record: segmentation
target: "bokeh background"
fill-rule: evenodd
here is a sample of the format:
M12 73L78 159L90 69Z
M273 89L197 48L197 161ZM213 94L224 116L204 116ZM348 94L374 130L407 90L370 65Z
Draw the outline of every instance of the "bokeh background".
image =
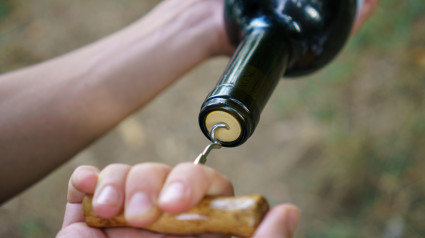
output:
M352 38L345 49L333 63L314 75L296 80L282 80L262 115L261 122L252 138L243 146L213 152L208 163L231 178L238 194L262 193L273 203L292 202L301 208L303 215L297 237L382 237L386 238L425 237L425 0L384 0L376 14L359 33ZM101 167L114 162L134 164L149 161L158 161L173 165L180 162L193 160L208 142L198 128L197 117L201 104L222 73L229 58L219 57L206 62L185 76L153 101L36 185L0 207L0 237L53 237L60 228L64 211L68 178L76 167L84 163ZM0 0L0 73L26 66L60 55L94 41L123 27L144 15L160 1L153 0L87 0Z

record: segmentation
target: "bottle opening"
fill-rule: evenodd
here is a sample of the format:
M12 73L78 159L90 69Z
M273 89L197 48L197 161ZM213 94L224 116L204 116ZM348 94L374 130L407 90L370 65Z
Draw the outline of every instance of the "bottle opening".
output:
M213 126L222 123L228 125L228 128L222 128L216 131L215 134L215 138L222 142L233 142L237 140L241 135L242 130L239 122L234 116L227 112L223 111L213 111L207 115L205 122L205 126L206 126L209 133L211 133Z

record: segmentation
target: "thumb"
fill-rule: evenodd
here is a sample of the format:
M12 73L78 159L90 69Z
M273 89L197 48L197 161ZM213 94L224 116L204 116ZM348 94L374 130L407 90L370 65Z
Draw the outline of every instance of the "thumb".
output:
M294 232L298 225L300 216L300 211L294 205L288 204L284 204L273 208L271 211L269 211L261 224L252 238L262 238L266 237L271 238L291 238Z

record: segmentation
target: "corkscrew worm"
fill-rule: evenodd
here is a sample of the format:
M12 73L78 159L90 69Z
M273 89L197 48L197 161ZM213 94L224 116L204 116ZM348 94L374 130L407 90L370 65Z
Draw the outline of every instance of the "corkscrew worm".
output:
M215 124L211 129L210 136L212 143L206 146L204 150L201 154L200 153L196 159L195 158L194 164L205 164L207 160L207 156L208 156L212 149L219 149L223 146L222 145L219 140L215 137L215 133L217 129L222 128L230 129L229 128L229 126L227 124L223 123L217 123L219 124Z

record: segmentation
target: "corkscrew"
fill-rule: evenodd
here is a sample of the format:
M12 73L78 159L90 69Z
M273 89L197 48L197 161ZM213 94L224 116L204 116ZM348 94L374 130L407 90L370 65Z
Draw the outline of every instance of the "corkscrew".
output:
M216 137L216 130L222 128L229 129L229 126L225 123L218 123L213 126L210 133L210 136L212 143L206 146L202 153L200 153L197 157L194 162L194 164L205 164L207 159L207 157L212 150L214 149L218 149L222 148L222 144L221 143Z

